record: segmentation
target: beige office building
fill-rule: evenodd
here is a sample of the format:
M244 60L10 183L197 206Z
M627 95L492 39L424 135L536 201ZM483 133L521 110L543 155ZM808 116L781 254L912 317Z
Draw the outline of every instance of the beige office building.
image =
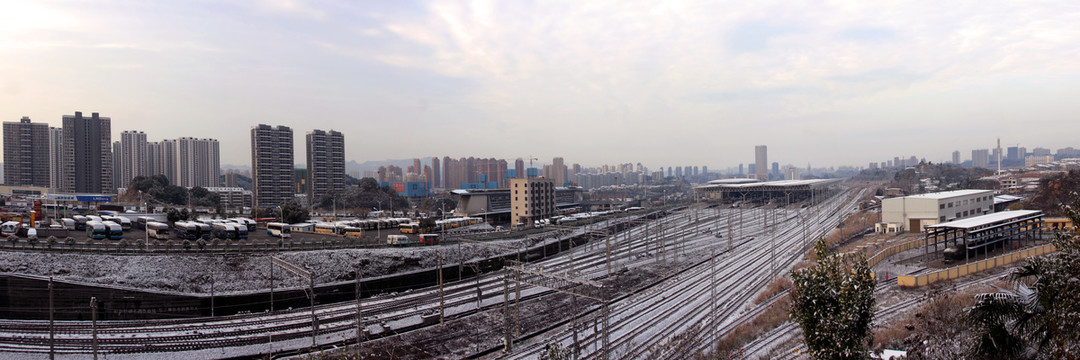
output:
M552 179L540 177L510 179L509 185L511 200L511 221L514 226L532 227L535 221L553 216L556 210L555 183Z
M950 191L884 199L882 203L882 223L898 226L901 231L922 232L926 226L987 214L994 212L994 196L991 190L956 190Z

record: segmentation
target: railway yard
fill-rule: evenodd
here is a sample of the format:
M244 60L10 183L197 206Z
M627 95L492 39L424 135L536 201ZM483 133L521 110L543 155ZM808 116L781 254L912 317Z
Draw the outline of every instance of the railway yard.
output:
M51 350L59 357L82 357L95 352L111 358L199 358L281 356L318 351L357 358L536 358L555 344L583 358L688 358L711 351L710 344L771 306L781 293L755 305L754 300L773 280L783 276L803 258L812 240L827 234L854 211L867 189L843 189L830 196L800 203L737 207L695 204L632 214L584 226L555 229L526 239L480 242L460 241L432 247L378 251L423 251L421 267L480 266L482 257L497 255L511 260L481 269L481 275L445 279L445 284L302 308L223 316L156 320L58 321L52 326L44 320L0 320L0 353L17 358L47 358ZM789 321L743 347L745 356L798 357L798 327ZM878 314L885 317L918 304L925 296L900 291L883 281L878 292L891 294ZM473 248L466 257L460 249Z

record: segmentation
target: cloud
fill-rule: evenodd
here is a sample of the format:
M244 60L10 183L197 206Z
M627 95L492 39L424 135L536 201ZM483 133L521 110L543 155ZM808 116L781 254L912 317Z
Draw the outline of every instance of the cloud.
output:
M893 30L885 28L850 28L842 31L841 36L842 38L861 42L878 43L890 41L896 39L896 34Z

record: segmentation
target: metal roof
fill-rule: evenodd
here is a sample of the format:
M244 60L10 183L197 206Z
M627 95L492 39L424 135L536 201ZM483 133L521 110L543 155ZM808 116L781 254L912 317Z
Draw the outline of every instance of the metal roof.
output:
M708 184L737 184L752 183L756 183L760 182L760 180L748 178L732 178L728 179L722 179L709 181Z
M969 218L943 223L927 226L927 228L947 228L969 230L973 228L1005 221L1038 215L1042 215L1042 212L1037 210L1016 210L1012 211L1005 211Z
M953 190L955 191L950 191L931 193L912 195L906 197L909 198L913 198L936 199L940 200L945 199L956 197L972 195L984 193L992 193L992 190Z

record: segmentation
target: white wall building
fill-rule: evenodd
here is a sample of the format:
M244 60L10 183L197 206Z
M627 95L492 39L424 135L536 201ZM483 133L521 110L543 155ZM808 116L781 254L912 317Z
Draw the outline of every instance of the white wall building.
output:
M987 214L993 212L994 198L993 192L989 190L958 190L952 191L914 195L910 196L884 199L882 203L882 223L899 224L900 228L912 232L922 232L926 226Z

